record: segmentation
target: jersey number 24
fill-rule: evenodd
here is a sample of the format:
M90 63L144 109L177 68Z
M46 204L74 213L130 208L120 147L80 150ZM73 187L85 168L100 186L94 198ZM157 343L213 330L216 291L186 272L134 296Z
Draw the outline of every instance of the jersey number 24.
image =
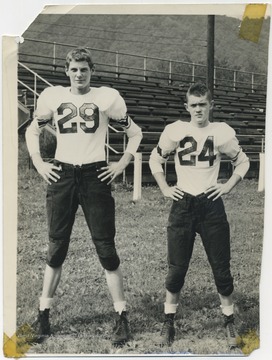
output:
M193 155L192 153L196 151L197 149L197 141L191 136L186 136L185 138L181 140L180 145L180 147L185 149L178 152L179 162L180 160L180 165L187 166L195 166L196 164L196 159L197 155ZM209 161L209 166L213 166L214 160L216 159L216 155L214 155L214 141L213 136L208 136L203 146L202 150L198 156L198 161ZM185 160L183 157L186 155L188 155L191 154L189 160ZM191 145L191 146L184 148L184 147L186 143L192 144Z

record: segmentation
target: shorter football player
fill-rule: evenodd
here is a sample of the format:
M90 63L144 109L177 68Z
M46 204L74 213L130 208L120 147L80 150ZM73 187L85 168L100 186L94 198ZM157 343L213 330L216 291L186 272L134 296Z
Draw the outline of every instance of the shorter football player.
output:
M225 123L214 123L209 121L209 116L213 103L210 92L204 84L196 83L189 88L186 94L185 108L190 114L190 123L179 120L166 126L162 133L157 147L153 149L149 162L152 174L164 196L174 200L170 212L167 229L168 253L168 272L165 283L166 291L166 299L164 304L165 320L161 332L160 343L170 345L174 340L175 334L174 319L178 304L180 295L191 257L196 233L200 234L213 273L216 286L219 295L229 347L237 347L237 334L234 324L234 307L232 295L234 289L233 280L230 269L230 236L229 225L221 196L228 193L242 180L249 168L249 159L240 147L234 130ZM223 154L230 158L235 168L232 175L226 183L217 183L221 158ZM165 178L162 166L173 151L178 184L174 186L169 186Z

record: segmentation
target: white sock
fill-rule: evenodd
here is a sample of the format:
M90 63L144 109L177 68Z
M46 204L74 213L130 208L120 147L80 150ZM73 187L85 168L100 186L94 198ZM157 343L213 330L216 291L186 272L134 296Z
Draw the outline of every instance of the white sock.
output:
M114 302L114 305L113 303L115 311L119 313L121 316L122 311L126 311L126 301L117 301L119 302Z
M176 313L178 305L179 304L170 304L165 302L164 305L164 310L165 314Z
M42 310L49 309L50 309L52 305L53 299L54 298L46 298L40 297L39 299L40 303L39 310L44 311Z
M223 314L227 316L229 316L233 314L234 312L234 304L228 306L224 306L220 305L220 307L222 311Z

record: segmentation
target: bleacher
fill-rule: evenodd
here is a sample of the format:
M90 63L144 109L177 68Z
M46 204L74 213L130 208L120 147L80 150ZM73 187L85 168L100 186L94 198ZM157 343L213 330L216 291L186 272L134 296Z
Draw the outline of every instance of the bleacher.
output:
M189 121L189 115L183 105L189 83L167 84L155 78L146 80L109 71L101 73L97 72L92 76L91 85L95 87L104 86L112 87L118 90L124 98L128 108L128 112L131 117L142 129L145 134L139 149L143 157L143 180L148 182L153 180L148 167L148 159L151 151L158 141L160 133L166 125L178 119ZM214 108L212 112L214 122L224 121L234 128L244 150L250 158L251 166L247 176L252 177L258 176L259 162L259 153L264 149L266 93L262 90L253 91L249 88L240 88L234 89L218 85L214 88ZM69 80L62 69L33 64L25 64L31 69L53 85L69 86ZM33 93L25 88L23 84L33 88L33 75L22 67L18 67L18 79L23 83L18 83L18 95L25 97L25 106L33 111ZM114 161L118 159L123 150L123 133L110 131L110 145L118 154L109 150L109 160ZM230 162L226 160L222 162L220 174L221 177L229 176L232 170ZM172 158L167 168L168 181L174 180L173 162ZM40 93L47 85L42 82L37 82L36 92ZM133 172L132 165L126 173L130 180Z

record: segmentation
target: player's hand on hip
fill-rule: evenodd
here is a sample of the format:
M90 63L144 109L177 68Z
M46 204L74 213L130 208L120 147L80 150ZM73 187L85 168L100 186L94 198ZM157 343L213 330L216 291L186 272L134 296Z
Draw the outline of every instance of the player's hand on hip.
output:
M183 199L184 193L178 186L168 186L163 189L162 190L163 195L168 198L170 198L176 201L180 200L178 199Z
M54 182L57 182L60 177L55 171L56 169L57 171L61 170L61 168L60 166L56 166L50 163L46 162L41 162L36 168L38 172L47 183L51 185L53 181Z
M122 173L124 169L120 164L121 163L118 162L114 163L110 163L108 166L102 167L98 170L102 171L98 176L99 179L103 182L103 181L107 181L107 184L109 184L118 176Z
M219 183L214 186L209 187L205 192L205 194L208 194L207 198L210 199L212 199L214 201L216 200L223 195L229 193L230 190L229 189L226 184L219 184Z

